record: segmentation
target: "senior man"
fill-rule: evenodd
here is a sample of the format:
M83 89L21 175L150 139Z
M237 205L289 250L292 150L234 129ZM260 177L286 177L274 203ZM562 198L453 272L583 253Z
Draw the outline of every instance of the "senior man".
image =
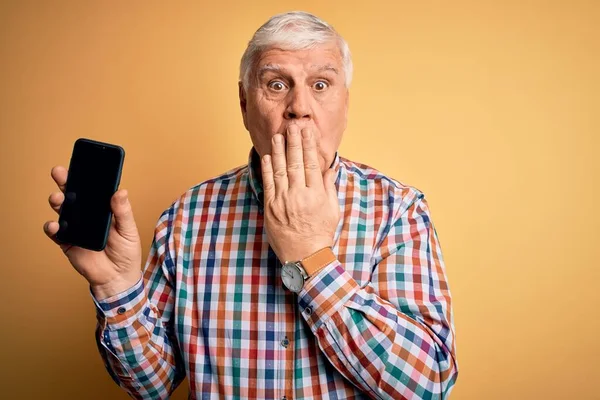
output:
M105 251L97 252L61 245L72 266L88 280L98 316L97 345L110 376L132 397L143 399L167 398L187 375L191 398L308 399L318 398L357 399L447 398L458 375L451 298L438 240L423 193L371 168L339 156L338 150L346 125L352 64L347 43L329 24L306 12L289 12L274 16L255 32L241 60L239 94L242 117L253 143L247 164L192 187L171 204L159 218L148 258L143 269L139 237L126 190L119 190L111 200L115 218ZM51 175L63 191L68 172L63 167L54 167ZM50 205L58 211L65 196L60 192L50 195ZM54 221L45 224L47 235L53 239L59 225Z

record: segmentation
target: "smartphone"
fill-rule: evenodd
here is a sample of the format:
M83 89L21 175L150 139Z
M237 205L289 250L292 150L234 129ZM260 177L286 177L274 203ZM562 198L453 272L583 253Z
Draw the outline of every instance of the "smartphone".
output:
M122 172L125 154L124 149L118 145L100 142L85 138L79 138L74 144L70 161L65 191L65 198L59 212L59 230L56 237L59 242L96 251L102 251L106 245L112 218L111 201L112 196L118 189Z

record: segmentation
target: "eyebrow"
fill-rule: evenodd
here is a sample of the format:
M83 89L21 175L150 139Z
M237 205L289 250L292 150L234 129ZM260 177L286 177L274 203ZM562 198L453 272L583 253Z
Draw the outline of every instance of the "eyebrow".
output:
M281 72L282 68L279 65L275 64L268 64L261 66L258 71L257 76L260 79L262 79L263 75L268 72L272 71L277 72Z
M282 73L283 69L280 65L276 64L265 64L259 68L257 75L258 79L262 79L263 75L270 71ZM330 64L323 65L314 65L311 67L315 67L317 72L331 71L337 75L339 74L339 70Z
M329 71L331 71L335 73L335 74L339 74L338 69L333 66L334 65L328 64L324 64L326 65L313 65L318 68L317 69L318 72Z

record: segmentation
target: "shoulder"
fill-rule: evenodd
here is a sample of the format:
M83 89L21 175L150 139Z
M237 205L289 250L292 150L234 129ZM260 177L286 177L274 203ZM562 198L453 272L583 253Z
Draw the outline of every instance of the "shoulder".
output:
M414 204L423 201L425 195L420 189L401 180L387 174L370 165L360 162L348 159L344 157L340 157L340 163L345 173L348 184L355 186L354 190L374 192L376 200L382 201L384 204L388 204L392 212L397 215L401 214ZM366 189L360 189L357 185L361 186Z
M248 169L248 165L242 165L231 169L223 173L200 182L192 186L178 196L162 213L161 218L168 218L172 219L176 214L187 213L191 210L201 207L203 203L207 202L211 203L220 200L224 200L232 196L233 193L239 193L244 190L247 183Z

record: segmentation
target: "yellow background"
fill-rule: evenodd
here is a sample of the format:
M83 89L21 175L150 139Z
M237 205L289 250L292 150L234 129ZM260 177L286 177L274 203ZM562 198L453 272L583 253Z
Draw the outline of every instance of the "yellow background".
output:
M297 8L313 12L333 24L349 42L355 65L348 127L340 152L344 156L370 165L427 193L442 245L454 300L460 373L453 399L598 399L600 306L598 232L599 139L600 1L377 1L359 2L285 1L222 2L79 1L0 1L0 99L1 255L2 355L0 397L10 399L127 399L105 371L94 343L95 314L86 283L42 232L43 222L54 217L46 198L55 189L48 172L56 164L68 165L72 144L79 136L121 144L127 152L121 187L129 189L146 255L156 219L174 198L191 186L246 162L251 143L243 126L237 98L238 61L253 32L273 14ZM174 399L186 399L186 387L178 389Z

